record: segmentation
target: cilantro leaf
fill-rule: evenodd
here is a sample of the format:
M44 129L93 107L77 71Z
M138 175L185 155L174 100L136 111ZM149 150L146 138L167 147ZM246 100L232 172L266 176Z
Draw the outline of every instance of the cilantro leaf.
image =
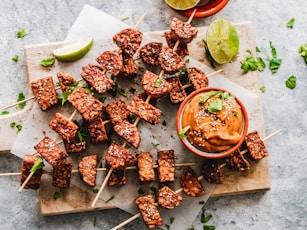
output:
M22 29L21 30L17 32L17 37L20 38L21 38L27 35L27 34L24 28Z
M40 62L42 66L46 67L53 66L54 62L55 64L55 59L54 58L51 58L47 59L40 60L42 61Z
M30 172L36 173L35 172L39 169L40 169L44 167L43 159L41 158L42 157L38 158L30 170Z
M264 92L265 94L266 88L265 86L261 86L260 89L260 90L263 94Z
M16 53L12 58L13 61L18 62L19 57Z
M186 127L182 129L179 133L179 137L180 139L188 137L184 134L190 129L190 126L186 126Z
M248 52L249 54L245 59L240 62L241 64L241 69L243 70L244 74L248 73L250 70L252 71L259 70L257 71L262 71L264 70L266 66L265 63L261 57L256 57L252 56L252 54L250 50L246 50L247 54ZM256 52L261 52L259 48L257 48Z
M294 26L295 18L291 18L287 23L287 27L293 29Z
M208 111L211 113L214 113L222 110L223 108L223 100L219 99L221 98L217 98L215 99L209 103L208 107Z
M209 225L204 225L203 228L205 230L214 230L217 228L215 226Z
M25 100L25 97L23 93L22 92L18 94L17 102L19 102ZM18 104L17 108L22 109L25 107L26 103L27 102L23 102L23 103Z
M56 200L61 197L60 193L56 191L54 194L53 198L55 199L53 200Z
M282 59L277 58L273 58L269 60L269 65L270 69L273 74L276 73L281 65L282 61Z
M303 57L306 64L307 64L307 42L306 44L302 44L299 48L298 53Z
M159 85L161 85L163 80L163 76L160 76L154 83L154 87L157 88L161 86Z
M296 77L293 75L292 75L285 81L286 87L288 87L290 89L294 89L296 86Z
M9 111L4 110L6 111L2 111L1 115L8 115L9 113Z

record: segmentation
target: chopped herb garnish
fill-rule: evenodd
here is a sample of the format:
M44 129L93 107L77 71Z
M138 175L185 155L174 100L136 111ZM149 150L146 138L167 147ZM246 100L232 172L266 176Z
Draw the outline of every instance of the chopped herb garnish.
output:
M164 119L162 123L163 126L167 126L167 123Z
M98 218L94 217L93 224L94 228L96 225L97 219Z
M93 188L93 193L98 193L99 191L98 187L97 189L96 187L94 190Z
M243 70L244 74L248 73L250 70L253 71L257 70L259 71L263 71L266 66L262 58L258 57L256 57L252 56L251 50L247 50L245 51L249 54L244 60L240 62L241 64L241 69ZM257 49L257 53L259 51L258 47Z
M217 98L215 99L209 103L208 107L208 111L211 113L214 113L220 111L224 108L223 105L223 100L219 99L221 98Z
M54 58L51 58L47 59L40 60L42 61L40 62L42 66L46 67L53 66L54 62L55 64L55 59Z
M18 62L19 56L17 54L13 56L12 59L13 61Z
M166 229L169 230L170 230L170 225L169 224L165 224Z
M237 111L234 111L233 114L234 117L236 117L238 113Z
M115 82L115 83L112 87L111 85L111 89L107 91L114 97L116 97L117 93L117 85L118 87L117 82Z
M293 29L294 26L295 18L291 18L287 23L287 27Z
M298 51L300 55L304 58L305 63L307 64L307 43L305 44L304 44L300 46Z
M23 93L22 92L18 94L17 102L19 102L25 100L25 97ZM25 107L26 103L27 102L23 102L23 103L18 104L17 108L22 109Z
M270 40L270 46L271 50L272 58L269 58L268 56L269 62L269 67L272 73L276 73L281 65L282 61L282 59L277 58L277 54L276 49L273 45L273 44Z
M125 17L120 20L124 21L129 19L129 16Z
M136 90L135 88L130 88L129 91L130 93L135 94Z
M211 214L207 215L206 216L204 210L203 209L201 216L201 223L207 223L212 217L212 215Z
M114 199L115 197L113 194L109 199L105 201L107 203Z
M17 37L20 38L21 38L27 35L26 31L24 30L26 29L21 29L21 30L17 32Z
M179 137L180 139L188 137L186 135L186 133L190 128L190 126L186 126L186 127L182 129L179 133Z
M204 205L206 203L203 201L199 201L200 206L201 205Z
M285 83L287 88L292 89L294 89L296 86L296 76L292 75L285 81Z
M156 148L159 144L160 143L155 143L151 142L152 145L154 145L152 146Z
M56 191L54 194L53 198L55 199L53 200L56 200L61 197L60 193Z
M263 94L264 92L265 94L266 88L265 86L261 86L260 89L260 90Z
M22 129L22 125L18 124L17 126L16 124L17 132L17 133L21 131Z
M175 217L170 217L170 221L171 225L175 220Z
M10 125L10 127L14 128L16 124L16 122L11 122Z
M157 188L153 186L151 186L150 189L152 191L153 195L157 194Z
M107 98L108 97L102 97L98 99L100 100L99 101L103 102L104 103Z
M9 111L2 111L1 115L8 115L9 113Z
M68 97L79 85L77 82L75 84L74 82L71 86L70 84L69 90L66 91L62 93L62 95L56 97L61 101L61 103L62 107L67 101ZM87 86L85 85L83 86L81 87L83 87Z
M186 59L185 62L188 63L190 62L190 59Z
M200 102L198 103L203 104L205 103L208 98L209 100L209 96L207 94L203 94L200 99Z
M42 157L38 158L30 170L30 172L36 173L35 172L39 169L40 169L44 167L43 159L41 158Z
M140 187L138 190L138 194L140 194L141 195L145 193L144 190L143 191Z
M214 230L217 228L215 226L209 225L204 225L203 228L205 230Z
M161 86L159 85L161 85L163 80L163 76L160 76L154 83L154 87L157 88Z
M122 96L127 97L128 96L124 89L120 89L119 92Z

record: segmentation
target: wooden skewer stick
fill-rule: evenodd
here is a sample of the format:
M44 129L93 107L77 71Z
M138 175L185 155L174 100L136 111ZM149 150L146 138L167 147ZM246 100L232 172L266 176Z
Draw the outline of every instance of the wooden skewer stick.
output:
M175 164L175 167L179 167L194 166L199 164L200 163L192 162L190 163L181 163ZM19 173L4 173L0 174L0 176L16 176L21 175L21 172L17 172ZM125 168L127 170L135 170L138 168L135 166L130 166ZM108 170L104 167L105 168L98 168L97 171L104 171ZM70 172L74 173L78 173L80 171L77 169L75 169ZM42 173L50 174L53 172L51 171L45 171ZM158 168L158 165L155 164L153 167L154 168Z
M111 167L108 173L104 179L104 180L100 188L99 187L99 191L94 199L94 200L90 206L94 208L98 199L107 183L107 182L109 179L113 171L113 168ZM138 21L135 25L134 28L137 28L144 19L146 15L148 12L148 10L145 11L145 12ZM139 116L134 123L135 127L137 125L140 119ZM128 142L124 142L123 147L125 147L127 143Z

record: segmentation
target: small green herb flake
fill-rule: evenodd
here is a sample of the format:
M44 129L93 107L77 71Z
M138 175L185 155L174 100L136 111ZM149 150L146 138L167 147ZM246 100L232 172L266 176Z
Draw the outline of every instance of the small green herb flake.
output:
M36 173L35 172L39 169L40 169L44 167L43 159L42 158L38 158L30 170L30 172Z
M151 143L155 149L156 148L157 148L159 144L160 143L155 143L151 142Z
M11 128L14 128L16 124L16 122L11 122L10 125Z
M302 45L301 45L298 50L298 53L303 57L306 64L307 64L307 43Z
M104 103L106 101L107 97L102 97L98 99L100 100L98 101L100 101Z
M153 186L151 186L150 189L154 195L157 194L157 188Z
M271 59L270 59L269 63L269 67L271 71L273 74L276 73L281 65L282 61L282 59L277 58L273 58Z
M22 92L18 94L17 102L19 102L25 100L25 97L23 93ZM25 107L26 103L27 102L23 102L23 103L18 104L17 108L22 109Z
M55 199L53 200L56 200L61 197L60 193L56 191L54 194L53 198Z
M22 125L18 124L17 126L16 124L17 132L17 133L21 131L22 129Z
M291 18L287 23L287 27L293 29L295 21L295 18Z
M169 224L165 224L166 229L169 230L170 230L170 225Z
M18 62L19 56L17 54L13 56L12 59L13 61Z
M129 19L129 16L123 18L120 20L125 21Z
M211 113L214 113L222 110L223 108L223 101L219 98L217 98L215 99L209 103L208 107L208 111Z
M174 223L175 219L175 217L170 217L170 224Z
M135 88L130 88L129 91L130 93L135 94L136 90Z
M99 191L98 187L97 189L96 187L94 190L93 188L93 193L98 193Z
M186 135L186 133L190 128L190 126L186 126L186 127L182 129L179 133L179 137L180 139L188 137Z
M17 32L17 37L20 38L21 38L27 35L26 31L24 30L26 29L21 29L21 30Z
M205 95L202 95L199 102L200 104L204 104L209 97L207 94L203 94Z
M128 96L126 92L124 91L126 90L120 89L119 92L122 96L127 97Z
M209 225L204 225L203 228L205 230L214 230L217 228L215 226Z
M243 60L239 63L241 63L241 69L242 69L244 74L248 73L250 71L256 71L254 70L262 71L264 70L266 66L265 63L262 58L258 57L256 57L252 56L252 54L250 50L246 50L246 51L249 55ZM260 52L260 49L258 48L257 47L256 52Z
M286 87L290 89L294 89L296 86L296 76L293 75L291 76L285 81Z
M163 76L160 76L154 83L154 87L157 88L161 86L159 85L161 85L163 80Z
M234 117L237 117L238 112L236 111L234 111L233 114Z
M266 88L265 86L261 86L260 89L260 90L263 94L264 92L265 94Z
M43 67L48 67L53 66L54 62L55 64L55 59L54 58L51 58L47 59L40 60L42 61L40 62Z
M164 119L162 123L163 126L167 126L167 123Z
M201 205L204 205L205 203L205 201L199 201L200 206Z
M109 199L105 201L107 203L114 199L115 197L113 194Z
M9 113L9 111L2 111L1 115L8 115Z
M205 215L204 210L201 215L201 223L207 223L212 217L212 215L211 214L207 215Z
M141 188L138 189L138 194L143 195L145 193L143 189Z

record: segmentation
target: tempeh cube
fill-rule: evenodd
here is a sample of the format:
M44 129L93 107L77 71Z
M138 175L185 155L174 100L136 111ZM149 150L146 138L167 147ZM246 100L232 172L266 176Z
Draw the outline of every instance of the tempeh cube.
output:
M121 122L126 119L128 119L130 112L127 108L127 106L123 100L119 99L116 100L111 102L106 106L106 111L108 114L113 124L115 124Z
M177 53L167 46L163 47L159 55L159 58L158 58L161 69L165 71L165 73L169 74L173 74L177 72L186 66L186 64L182 59Z
M126 173L126 168L119 168L117 169L113 169L113 170L107 182L108 187L121 186L126 184L126 178L127 180ZM112 167L107 164L106 165L106 173L108 173L111 168Z
M123 59L122 54L118 51L105 51L96 59L99 64L108 72L112 75L117 76L120 72L123 66Z
M160 122L160 117L162 113L162 111L156 108L152 105L146 102L142 99L140 94L137 94L129 104L128 106L128 110L146 121L152 124L156 124Z
M137 155L138 163L138 170L139 180L142 182L150 182L155 180L154 163L153 156L148 152L142 152Z
M117 75L118 77L127 78L131 78L136 76L137 74L138 69L135 63L133 58L128 56L129 57L123 57L123 65L121 69L119 74Z
M129 150L122 146L114 142L112 142L110 146L109 146L106 154L105 159L108 165L110 165L113 169L117 169L121 168L134 164L137 160L137 159Z
M218 162L215 160L208 160L204 165L202 170L202 174L205 179L206 180L210 183L217 184L222 184L224 180L224 178L222 174L222 172L219 167Z
M83 139L81 142L79 138L78 136L78 135L70 139L70 141L68 142L64 140L63 140L65 148L68 154L69 153L76 153L81 152L81 151L86 149L86 143Z
M129 55L127 56L133 57L133 56L139 48L142 41L143 36L142 32L134 28L126 28L128 29L124 29L113 36L113 42L121 49L123 53Z
M84 156L79 162L79 172L82 179L86 184L92 187L94 187L96 184L97 166L97 155L90 155L88 156Z
M50 108L58 103L55 86L53 80L54 79L50 76L44 78L36 80L32 82L31 83L31 87L34 95L39 106L42 111L44 111Z
M151 195L144 195L146 196L139 197L135 200L135 204L136 204L143 219L146 225L149 229L152 229L158 226L162 226L163 225L163 221L160 214L158 209L154 202L154 197Z
M175 34L171 31L165 31L164 34L164 36L166 40L167 45L172 49L174 48L176 43L177 43L177 39ZM179 43L179 44L175 51L178 55L182 58L190 54L189 53L189 52L187 44Z
M182 102L187 96L186 92L183 87L181 83L179 78L177 77L172 77L167 79L167 81L171 84L172 88L170 92L170 98L171 102L175 104L178 103Z
M197 36L198 30L196 27L192 27L189 23L184 22L175 17L172 20L170 27L171 31L175 34L177 39L181 42L179 43L189 43Z
M35 146L34 145L35 150L51 165L54 167L62 163L64 159L68 156L52 139L46 136Z
M103 94L107 92L114 84L113 80L103 72L103 71L100 67L92 65L93 64L89 64L86 66L82 67L81 77L92 87L96 90L95 91L101 94Z
M158 171L159 181L162 182L173 182L175 179L175 161L174 150L165 150L161 151L158 151L158 157L157 161L158 165Z
M53 181L52 185L56 187L63 188L69 188L70 186L71 175L73 164L73 163L69 161L65 161L53 168Z
M191 167L186 167L185 169L184 167L181 177L181 186L183 189L183 190L188 196L197 197L201 196L205 194L205 191L202 185L199 181L194 171Z
M158 203L162 208L171 210L180 205L183 200L183 198L178 194L170 188L168 186L164 185L158 190L157 197Z
M187 69L188 71L188 76L195 90L202 88L208 87L209 82L208 79L208 78L205 73L201 70L195 67L192 67Z
M145 91L148 96L149 94L152 98L157 99L155 98L160 98L168 94L169 94L172 89L172 87L170 83L163 78L163 76L159 77L159 76L147 70L143 76L141 83L143 85L144 91Z
M90 138L93 143L97 143L103 141L107 141L108 139L107 133L105 128L104 123L101 117L100 116L89 122L88 127L88 131Z
M242 155L240 151L236 151L229 156L225 158L225 160L227 168L231 169L232 170L245 171L250 169L250 163L245 159L243 153Z
M31 172L30 171L33 166L35 163L40 157L36 155L25 155L23 158L21 172L20 181L20 185L22 185L27 178ZM41 178L43 171L42 167L41 169L37 169L33 175L27 183L24 188L25 189L32 189L36 190L39 189L41 181Z
M70 87L78 82L69 74L65 72L58 72L57 75L58 81L59 79L59 84L61 88L62 91L64 92L70 90Z
M49 124L49 127L62 136L63 140L65 140L69 143L71 138L76 136L78 130L78 126L72 121L60 113L55 113L54 117L51 120Z
M150 42L140 48L140 56L143 62L148 64L151 65L158 66L159 64L158 58L163 46L163 43L161 42Z
M81 87L79 87L73 91L68 97L68 100L76 109L82 116L86 121L90 121L98 117L104 108L104 104L94 97L84 89Z
M126 120L121 121L123 122L117 122L119 123L115 124L113 128L116 133L123 138L130 144L135 148L138 148L141 140L139 132L136 126L132 124L128 121Z
M260 160L265 157L269 155L269 154L266 147L264 143L261 139L259 133L255 130L246 135L245 140L246 145L250 154L250 157L254 160Z

